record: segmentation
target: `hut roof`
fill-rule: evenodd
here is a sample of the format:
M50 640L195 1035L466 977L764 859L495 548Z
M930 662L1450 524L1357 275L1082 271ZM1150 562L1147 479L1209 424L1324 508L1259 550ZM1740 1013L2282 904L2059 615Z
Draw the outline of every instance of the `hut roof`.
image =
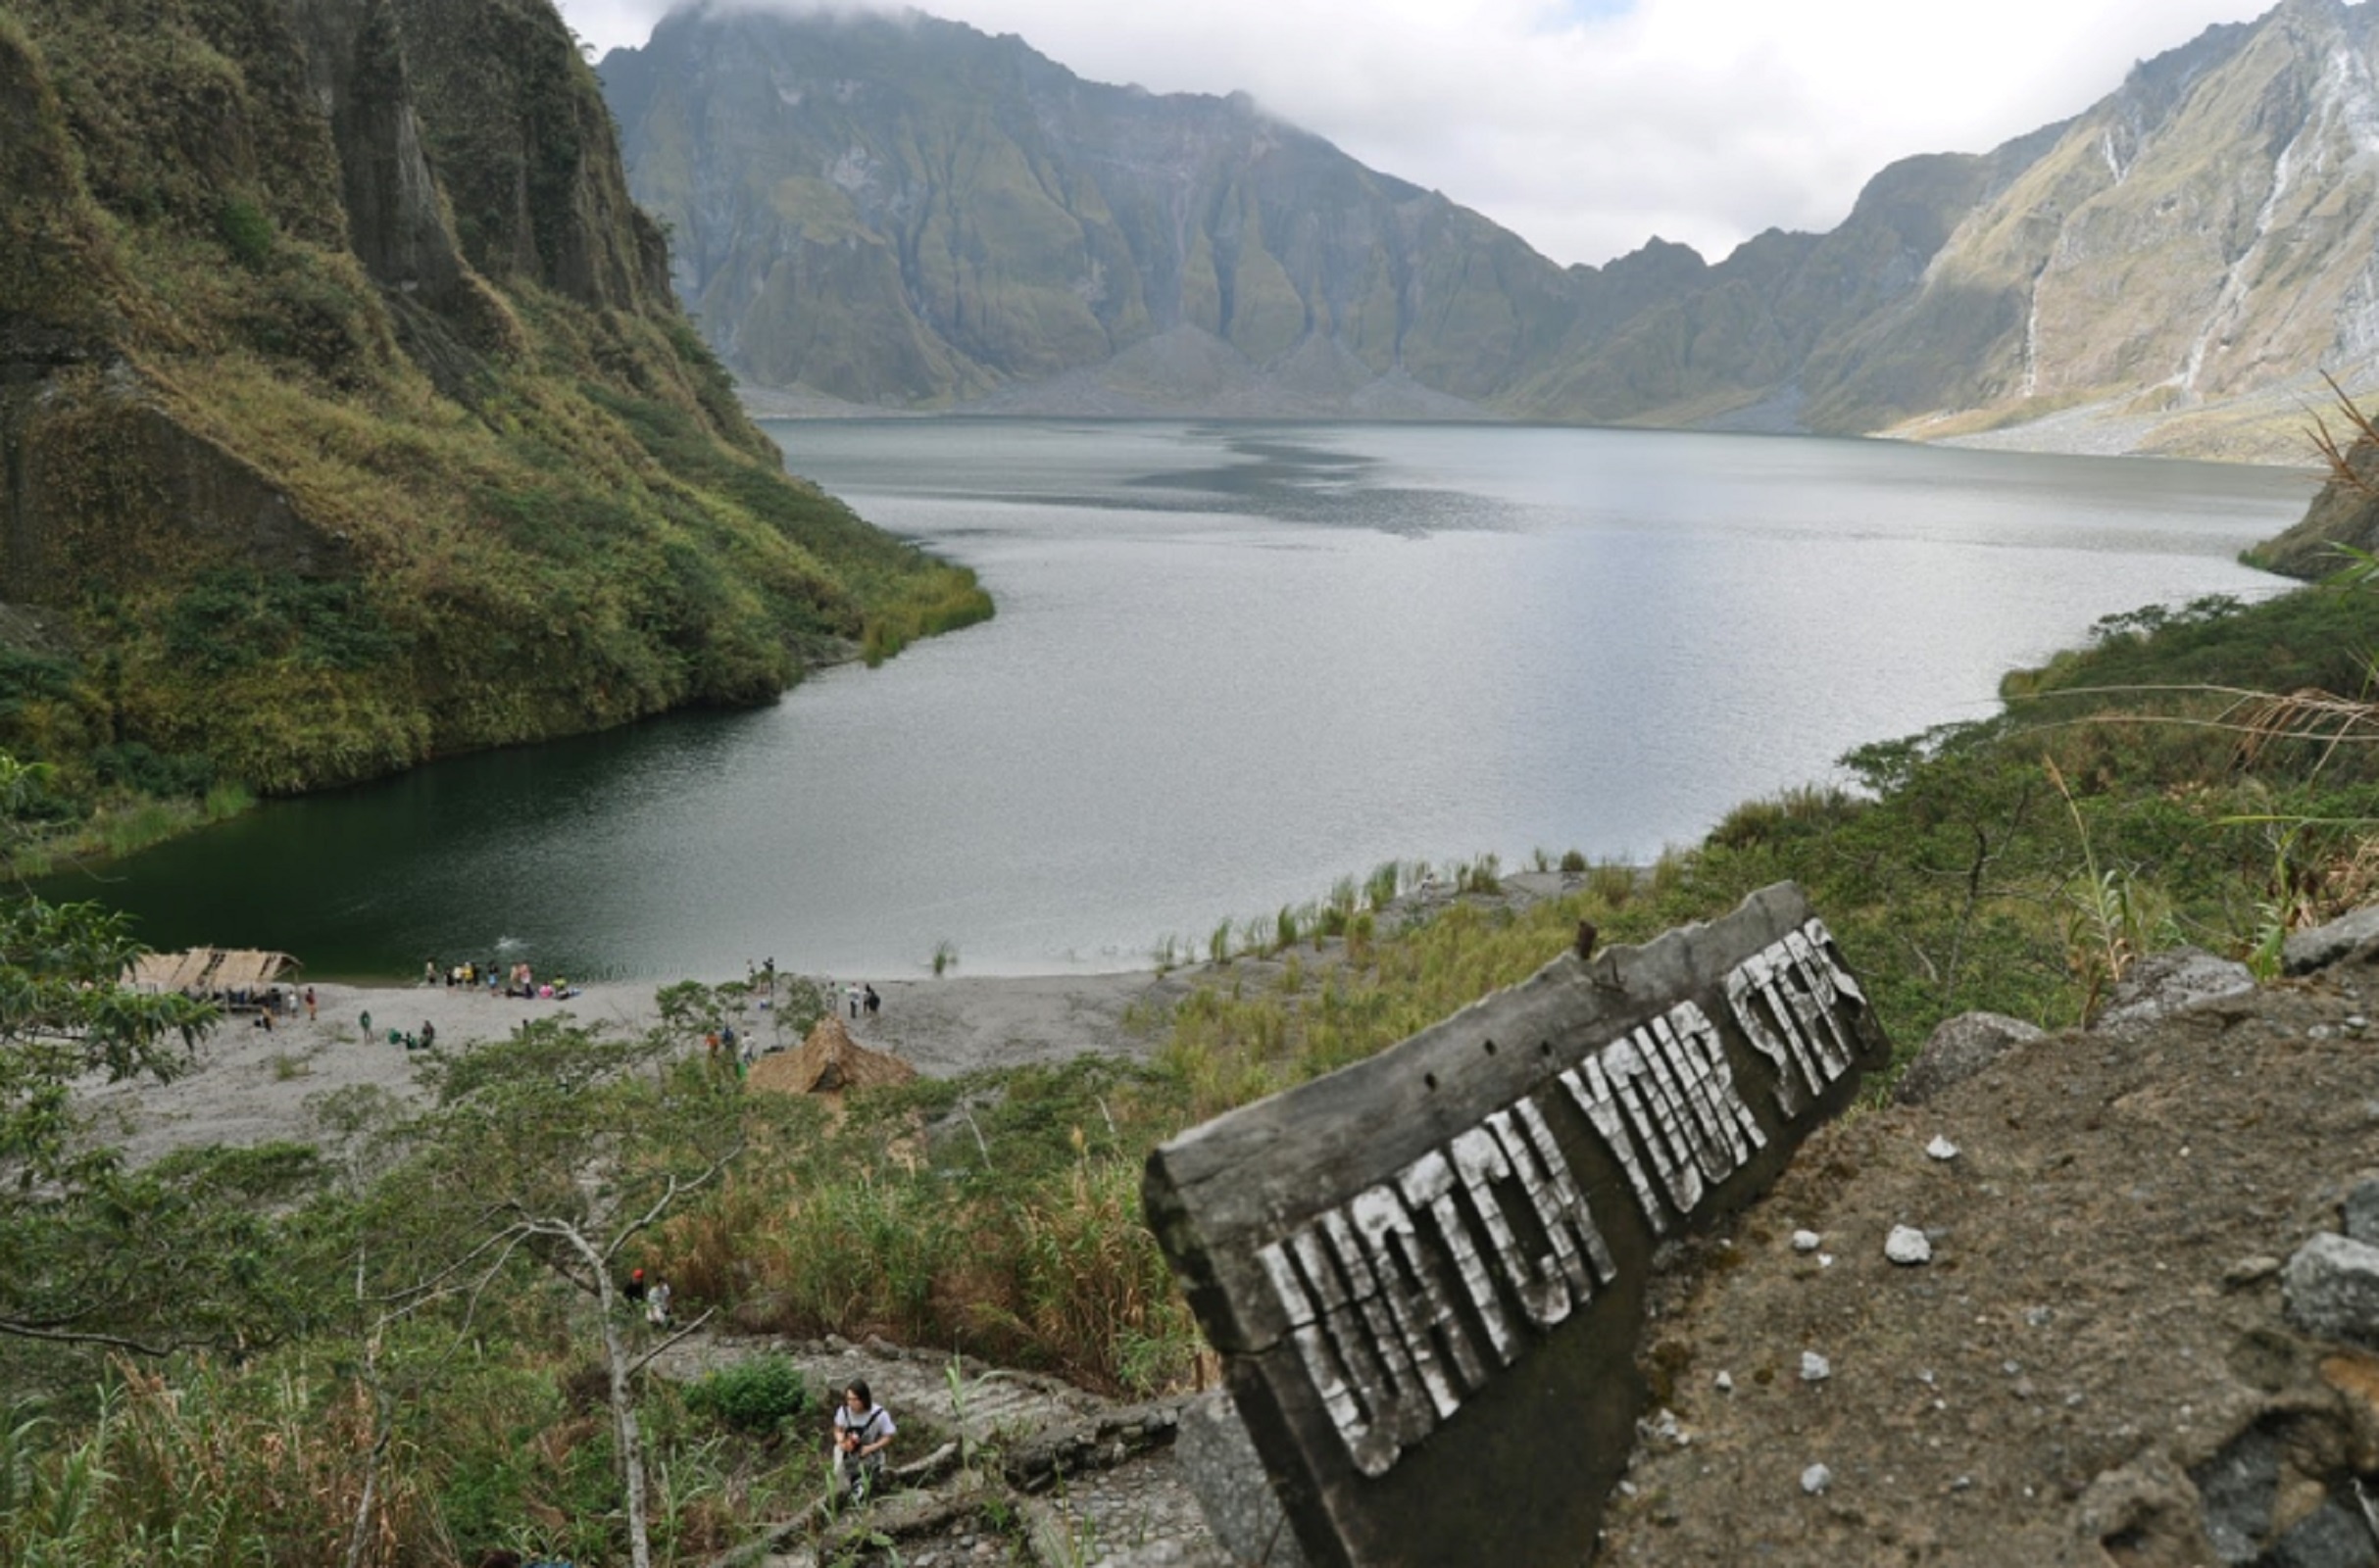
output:
M160 993L188 991L202 993L239 989L253 990L269 986L299 965L289 955L275 952L199 948L179 953L144 955L134 962L127 982L136 989Z
M803 1044L792 1051L765 1057L750 1070L749 1085L790 1094L834 1094L850 1088L871 1088L907 1082L918 1076L916 1068L896 1055L867 1049L853 1041L841 1021L830 1013L818 1021Z

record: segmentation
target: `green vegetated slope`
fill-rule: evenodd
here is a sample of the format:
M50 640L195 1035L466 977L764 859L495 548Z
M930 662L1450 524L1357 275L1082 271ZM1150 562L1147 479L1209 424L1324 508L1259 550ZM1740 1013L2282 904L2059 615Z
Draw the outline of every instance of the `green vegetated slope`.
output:
M2039 442L2268 461L2297 456L2301 409L2324 368L2356 390L2379 381L2372 169L2358 138L2379 114L2379 20L2339 0L2291 0L2255 24L2222 25L2138 67L2099 104L1987 154L1910 157L1877 173L1841 225L1824 234L1763 232L1716 264L1660 239L1604 267L1558 267L1480 216L1362 164L1240 98L1165 95L1084 81L1024 44L928 18L683 10L601 68L640 199L675 227L674 280L729 368L748 384L874 405L1061 413L1517 416L1560 420L1956 436L2063 416Z
M683 704L764 702L818 660L893 651L907 638L989 612L970 577L899 544L782 472L669 293L662 231L632 206L594 77L548 0L6 0L0 22L0 745L60 764L59 811L125 786L180 792L219 778L276 793L372 777L446 753L606 726Z
M2363 420L2347 410L2341 410L2342 420L2350 429L2337 433L2331 472L2299 523L2248 554L2251 564L2301 578L2318 579L2351 567L2358 558L2379 555L2379 440L2367 435L2347 436Z

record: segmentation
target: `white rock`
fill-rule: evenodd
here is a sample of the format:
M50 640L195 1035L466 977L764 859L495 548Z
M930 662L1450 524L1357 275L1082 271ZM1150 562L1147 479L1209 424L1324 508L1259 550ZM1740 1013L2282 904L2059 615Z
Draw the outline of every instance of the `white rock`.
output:
M1720 1393L1731 1393L1734 1387L1730 1372L1722 1370L1715 1375L1714 1386Z
M1959 1152L1958 1147L1943 1136L1936 1135L1927 1146L1925 1152L1928 1156L1936 1160L1945 1161L1956 1158Z
M1922 1231L1904 1225L1896 1225L1890 1232L1885 1245L1885 1255L1892 1263L1910 1266L1928 1263L1932 1255L1930 1243Z
M2290 1259L2282 1274L2286 1314L2298 1327L2322 1338L2379 1346L2379 1247L2329 1232L2315 1235Z
M1813 1350L1805 1350L1801 1361L1800 1376L1803 1381L1811 1383L1820 1382L1830 1378L1832 1370L1829 1359Z
M1819 1234L1811 1230L1802 1229L1794 1232L1791 1239L1791 1245L1796 1251L1806 1253L1815 1251L1823 1242Z
M1821 1494L1830 1488L1833 1478L1830 1468L1822 1463L1813 1463L1805 1469L1801 1477L1801 1490L1811 1495Z

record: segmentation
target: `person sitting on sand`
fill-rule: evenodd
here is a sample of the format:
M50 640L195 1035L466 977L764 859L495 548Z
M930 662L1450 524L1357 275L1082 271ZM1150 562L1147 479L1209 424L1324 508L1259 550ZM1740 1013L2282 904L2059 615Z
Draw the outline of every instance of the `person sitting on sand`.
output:
M833 1415L834 1461L839 1481L854 1501L865 1501L879 1486L884 1466L883 1455L897 1432L889 1412L873 1402L867 1382L857 1379L847 1386Z
M436 1034L434 1023L426 1020L421 1027L420 1038L420 1044L422 1049L431 1049L434 1045Z

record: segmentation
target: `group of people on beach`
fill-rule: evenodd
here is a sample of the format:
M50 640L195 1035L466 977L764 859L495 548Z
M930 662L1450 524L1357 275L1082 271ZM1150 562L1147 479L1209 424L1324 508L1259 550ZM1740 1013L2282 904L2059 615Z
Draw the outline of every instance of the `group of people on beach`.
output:
M500 994L520 1000L567 1000L579 996L579 989L562 977L541 984L535 979L531 964L523 959L500 971L497 962L470 962L442 967L434 956L425 960L421 984L430 988L442 983L449 989L474 989L483 984L491 997Z

